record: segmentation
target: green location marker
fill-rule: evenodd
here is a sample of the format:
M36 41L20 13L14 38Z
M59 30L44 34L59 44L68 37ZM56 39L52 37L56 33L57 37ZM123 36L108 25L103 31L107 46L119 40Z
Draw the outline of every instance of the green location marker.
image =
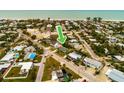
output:
M64 44L67 38L67 37L63 35L62 29L61 25L58 25L57 27L56 25L56 29L58 33L58 36L57 41L61 43L62 44Z

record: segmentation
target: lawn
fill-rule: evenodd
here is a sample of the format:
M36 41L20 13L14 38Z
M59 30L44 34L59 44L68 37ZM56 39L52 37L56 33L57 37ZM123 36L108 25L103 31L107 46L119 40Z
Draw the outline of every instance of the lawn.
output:
M0 59L5 56L5 50L4 49L0 49Z
M3 80L3 82L34 82L36 78L37 73L39 68L38 66L34 66L32 70L30 70L28 77L25 79L19 79L7 80Z
M6 77L17 77L24 76L26 75L21 75L19 74L21 67L13 67L9 72Z
M58 70L60 67L60 63L51 57L47 58L45 65L44 72L42 80L43 81L51 80L52 76L51 75L53 70Z

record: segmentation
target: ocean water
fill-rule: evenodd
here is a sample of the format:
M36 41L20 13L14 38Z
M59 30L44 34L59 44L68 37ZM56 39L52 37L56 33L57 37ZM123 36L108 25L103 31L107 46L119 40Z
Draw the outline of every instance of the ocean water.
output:
M73 19L75 20L80 19L78 20L85 19L87 17L101 17L106 20L124 20L124 10L0 10L0 19L6 18L9 19L25 19L34 18L47 19L49 17L52 19Z

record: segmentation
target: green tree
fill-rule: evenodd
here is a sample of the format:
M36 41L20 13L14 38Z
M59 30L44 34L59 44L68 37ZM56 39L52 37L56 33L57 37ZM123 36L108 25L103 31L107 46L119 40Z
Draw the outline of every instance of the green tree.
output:
M92 19L89 17L86 18L88 22L89 21Z
M98 17L98 22L101 22L102 20L102 18L100 17Z
M93 20L96 24L97 21L97 17L94 17Z
M31 37L32 39L36 39L36 35L32 35Z

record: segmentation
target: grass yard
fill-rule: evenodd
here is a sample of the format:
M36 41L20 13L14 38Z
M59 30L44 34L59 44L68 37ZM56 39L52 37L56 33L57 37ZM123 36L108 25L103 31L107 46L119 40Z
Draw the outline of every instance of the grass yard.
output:
M0 59L5 56L5 49L0 49Z
M3 82L34 82L36 78L39 67L38 66L34 66L32 70L30 70L28 77L25 79L19 79L7 80L3 80Z
M42 80L43 81L51 80L52 77L51 74L53 70L58 70L60 67L60 63L51 57L47 58L45 65L44 72Z
M24 76L19 74L21 67L13 67L9 72L6 77L17 77Z

